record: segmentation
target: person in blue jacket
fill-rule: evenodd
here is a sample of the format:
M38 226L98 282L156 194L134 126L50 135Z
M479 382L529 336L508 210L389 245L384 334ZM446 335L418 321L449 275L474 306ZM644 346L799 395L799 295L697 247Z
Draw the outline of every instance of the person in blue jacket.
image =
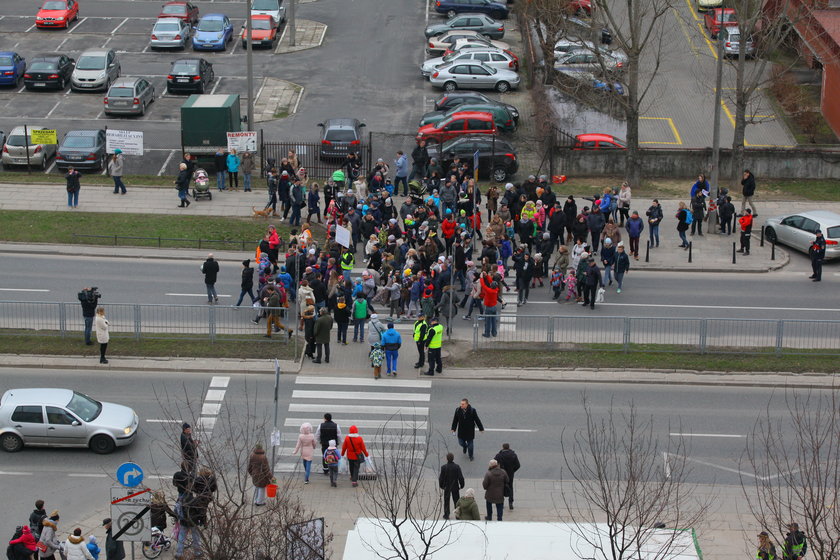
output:
M381 339L385 351L386 361L386 375L390 375L397 376L397 371L398 353L402 342L400 333L394 327L394 323L390 321L387 325L387 330L383 332Z
M239 187L238 182L238 174L241 161L235 149L231 149L230 153L227 156L226 160L229 182L229 188L237 191Z

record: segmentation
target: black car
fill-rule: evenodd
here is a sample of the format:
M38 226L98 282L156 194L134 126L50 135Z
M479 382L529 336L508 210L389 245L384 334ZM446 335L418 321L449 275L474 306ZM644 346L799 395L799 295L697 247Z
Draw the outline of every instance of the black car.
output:
M77 169L102 170L106 165L106 130L74 130L67 133L58 148L55 160L56 165L60 170L72 166Z
M481 93L473 91L456 91L446 93L436 99L434 107L436 111L447 111L459 105L467 103L483 103L505 107L518 125L519 113L516 107L509 104L494 100Z
M59 54L42 54L31 58L28 66L24 75L24 84L27 90L32 90L52 88L63 90L70 81L75 65L75 60L65 55Z
M448 167L456 157L472 166L475 152L479 151L479 178L491 178L497 182L506 181L518 171L518 163L515 149L506 141L487 135L467 135L439 144L428 145L427 149L431 158L435 158L444 168Z
M214 79L214 72L212 64L201 58L183 58L174 61L167 77L167 92L172 93L181 92L196 93L200 94L205 92Z

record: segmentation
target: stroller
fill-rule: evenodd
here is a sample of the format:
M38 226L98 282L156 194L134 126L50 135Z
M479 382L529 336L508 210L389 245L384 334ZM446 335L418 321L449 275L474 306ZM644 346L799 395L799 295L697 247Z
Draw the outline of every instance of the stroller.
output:
M204 168L197 168L193 174L193 178L194 186L192 192L193 199L206 198L212 201L212 193L210 190L210 180L208 174Z

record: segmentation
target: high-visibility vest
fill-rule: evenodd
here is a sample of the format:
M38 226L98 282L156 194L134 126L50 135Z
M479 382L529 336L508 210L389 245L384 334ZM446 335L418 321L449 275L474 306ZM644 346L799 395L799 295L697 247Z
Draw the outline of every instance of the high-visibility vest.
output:
M425 331L426 321L424 320L419 320L414 323L414 331L413 337L414 341L421 341L426 333Z
M349 271L354 267L355 261L353 254L348 251L343 254L341 258L341 269Z
M438 325L431 326L430 330L433 334L430 342L428 346L429 349L437 349L441 348L442 344L444 329L443 325L437 324Z

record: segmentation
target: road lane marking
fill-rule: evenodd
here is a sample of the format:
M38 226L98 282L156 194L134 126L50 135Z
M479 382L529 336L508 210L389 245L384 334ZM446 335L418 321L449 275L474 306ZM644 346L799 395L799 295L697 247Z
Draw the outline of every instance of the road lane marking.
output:
M185 297L207 297L207 294L197 294L175 293L165 293L164 295L168 296ZM218 297L221 298L229 298L233 296L227 295L219 294Z
M671 478L671 470L667 452L663 452L664 466L665 476L666 480Z
M124 18L124 20L115 28L111 31L111 35L114 35L119 29L123 25L130 19L128 18Z
M429 412L429 407L422 407L406 406L402 407L396 406L351 405L330 405L329 409L331 413L354 414L384 414L392 416L427 416ZM288 408L289 412L323 413L324 406L319 404L305 404L291 403Z
M30 32L34 29L35 29L36 25L34 24L23 32L27 33Z
M704 27L699 21L697 24L697 26L700 31L701 35L709 48L715 60L718 58L717 51L714 44L713 44L708 36Z
M53 107L45 116L44 118L50 118L52 114L59 106L61 102L62 101L58 101Z
M225 388L229 385L230 377L228 376L214 376L211 380L209 387L214 388L221 387Z
M70 473L66 476L70 477L89 478L107 478L108 476L107 474L89 473Z
M178 424L182 422L181 420L175 419L146 419L145 421L149 423L167 423Z
M402 429L415 430L427 430L427 420L422 420L406 421L386 419L380 419L378 420L370 419L368 420L354 420L353 424L360 428L367 428L380 430L385 428L396 430ZM304 423L311 422L311 419L301 418L286 418L283 427L299 427Z
M69 39L69 37L67 37L56 47L55 51L60 51L63 46Z
M684 22L682 17L676 9L675 7L672 7L675 17L684 36L691 50L695 57L699 57L699 53L689 33L689 29L688 25Z
M84 23L88 18L89 17L85 17L80 20L77 20L75 24L72 29L68 29L67 34L72 33L79 28L80 25ZM100 19L109 19L111 18L104 17ZM69 28L69 23L68 26Z
M13 288L0 288L0 291L23 292L50 292L50 290L48 289L35 289Z
M794 311L798 312L802 311L807 312L829 312L833 313L840 312L840 309L830 308L814 308L802 307L798 308L786 307L765 307L757 306L753 307L747 306L725 306L726 309L743 310L776 311ZM679 308L687 308L708 309L708 305L671 304L639 303L640 304L628 303L602 303L598 305L607 306L644 307Z
M702 433L670 433L669 435L673 437L699 437L722 438L741 438L745 437L744 435L730 434L724 434Z
M19 476L30 476L34 474L34 473L23 472L7 471L0 471L0 475Z
M203 416L217 416L221 409L222 403L211 403L205 402L202 406L201 413Z
M314 391L294 390L292 394L292 399L298 398L309 399L334 400L382 400L405 401L430 401L430 394L424 393L388 393L357 391Z
M332 377L318 377L300 376L295 379L296 384L332 385L355 386L383 386L382 382L369 378L364 378L360 379L356 378ZM430 380L395 380L388 381L387 386L390 387L430 388L432 384Z
M205 401L212 401L217 402L223 400L226 392L224 389L208 389L207 393L205 397Z
M485 428L484 432L485 431L490 432L510 432L525 433L529 433L536 432L536 429L528 429L506 428Z
M56 165L55 159L54 159L51 165L46 169L44 173L47 174L49 174L55 169Z

